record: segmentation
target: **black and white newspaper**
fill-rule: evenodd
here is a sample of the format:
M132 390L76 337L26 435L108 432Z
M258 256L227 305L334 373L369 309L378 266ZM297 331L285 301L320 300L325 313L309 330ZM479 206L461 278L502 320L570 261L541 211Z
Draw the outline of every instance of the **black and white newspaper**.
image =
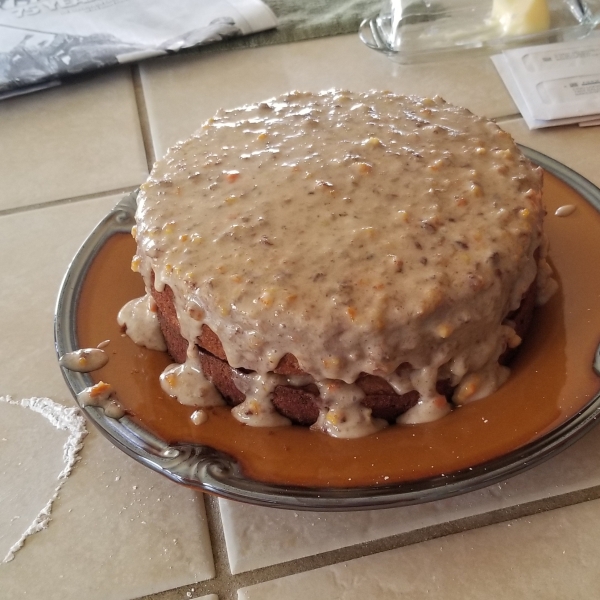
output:
M58 84L61 79L73 74L176 52L184 48L211 43L276 27L276 19L269 7L259 0L0 0L0 99Z

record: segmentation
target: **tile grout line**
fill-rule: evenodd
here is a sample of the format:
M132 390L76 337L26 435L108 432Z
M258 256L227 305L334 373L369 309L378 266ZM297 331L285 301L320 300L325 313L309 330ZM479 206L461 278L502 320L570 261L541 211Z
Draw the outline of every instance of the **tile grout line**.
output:
M600 485L586 490L557 496L458 519L444 523L428 526L411 531L364 542L314 555L249 571L231 576L237 589L328 566L389 551L458 533L478 529L490 525L500 523L583 502L600 497ZM550 506L543 508L548 502Z
M148 169L150 173L156 160L156 156L154 150L151 127L150 122L140 69L139 65L133 65L132 70L132 75L134 94L138 112L140 126Z
M24 206L14 207L0 210L0 217L32 211L48 207L53 207L90 200L104 198L113 195L126 195L137 189L139 186L135 185L115 189L102 191L68 198L63 198L51 201L37 203Z
M494 117L492 120L496 123L500 123L505 122L510 120L521 119L522 119L522 117L521 113L514 113L514 114L497 117Z
M206 593L213 593L218 595L219 600L234 600L236 596L234 577L231 573L228 557L224 531L218 497L204 493L204 503L215 569L215 577L211 582L211 591Z
M428 526L411 531L351 545L285 562L249 570L235 575L230 573L218 503L218 499L214 497L206 497L206 510L215 561L215 578L159 593L138 598L137 600L187 600L190 587L194 587L194 597L216 594L220 600L236 600L239 589L338 564L351 560L373 556L380 553L405 547L463 532L471 531L485 527L574 505L600 498L600 485L588 488L466 517L443 523Z

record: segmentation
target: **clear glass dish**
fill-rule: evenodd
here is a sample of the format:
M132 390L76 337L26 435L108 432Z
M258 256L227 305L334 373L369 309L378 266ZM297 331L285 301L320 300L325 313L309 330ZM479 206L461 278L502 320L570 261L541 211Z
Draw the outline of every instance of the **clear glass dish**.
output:
M387 54L395 60L404 63L418 62L449 57L466 50L493 53L509 47L540 44L580 39L588 35L600 22L600 0L385 0L378 15L363 21L359 31L360 38L369 47Z

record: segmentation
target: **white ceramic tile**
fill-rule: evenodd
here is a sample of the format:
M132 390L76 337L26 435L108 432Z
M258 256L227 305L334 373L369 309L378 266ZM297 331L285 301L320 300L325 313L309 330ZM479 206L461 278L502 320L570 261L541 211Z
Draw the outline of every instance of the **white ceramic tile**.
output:
M91 426L82 451L82 458L63 487L52 513L52 520L47 529L29 538L12 561L0 566L1 597L49 600L126 600L208 579L215 576L202 496L175 484L143 467L112 446Z
M300 512L251 506L221 499L220 506L230 565L232 573L238 573L397 534L413 531L421 528L594 486L600 484L600 466L597 460L600 450L600 428L596 428L574 445L559 455L537 467L497 485L449 499L420 505L382 510L335 513Z
M215 576L202 496L168 481L138 464L116 449L91 427L82 452L82 458L65 484L53 509L53 519L47 529L30 538L11 563L0 566L0 597L48 600L89 599L127 599L204 580ZM91 229L119 198L109 197L51 207L0 217L0 257L0 277L3 283L0 289L0 393L16 397L47 396L66 405L74 404L59 372L54 351L52 315L59 284L70 260ZM36 450L44 450L47 437L41 429Z
M27 530L53 496L58 484L58 476L64 467L63 456L63 447L69 436L68 432L56 428L45 417L23 406L10 404L0 399L0 563L8 556L9 552ZM44 441L43 446L37 442L41 437Z
M598 158L598 153L600 149L600 127L580 127L576 125L565 125L561 127L550 127L546 129L538 129L531 131L522 119L513 119L499 123L500 127L510 133L516 141L546 154L570 167L597 185L600 185L600 172Z
M147 167L130 70L123 68L49 90L0 102L0 178L2 185L0 196L0 210L133 186L143 181L147 172Z
M246 588L239 591L239 600L291 600L343 598L347 600L362 600L366 598L414 600L486 600L492 598L496 600L587 600L598 597L600 586L600 556L597 550L600 531L600 501L597 500L537 515L445 537Z
M388 89L398 93L424 95L442 95L449 102L466 106L474 112L491 117L513 114L518 112L488 56L420 65L401 65L363 45L355 34L305 41L298 43L204 55L189 55L144 63L141 68L143 85L156 155L161 157L171 144L188 136L221 107L229 108L250 102L254 102L295 89L318 91L334 87L365 91L371 89Z

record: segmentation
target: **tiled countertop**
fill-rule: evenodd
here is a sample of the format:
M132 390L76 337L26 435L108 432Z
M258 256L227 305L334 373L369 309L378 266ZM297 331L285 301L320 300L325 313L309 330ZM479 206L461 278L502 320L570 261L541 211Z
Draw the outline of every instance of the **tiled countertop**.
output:
M448 500L413 507L350 513L303 513L256 507L210 498L171 483L122 454L90 426L77 466L62 488L47 528L29 538L11 562L0 564L0 599L49 600L235 598L254 600L309 598L511 599L596 598L600 587L600 428L593 431L557 457L502 484ZM600 128L567 127L530 133L487 57L435 64L402 66L364 47L355 36L342 36L280 46L168 58L81 79L69 85L0 103L0 395L14 398L47 397L64 406L74 406L56 363L53 344L53 310L60 281L75 251L101 217L126 193L142 183L152 162L174 142L190 134L219 107L239 105L293 89L349 88L359 91L376 88L421 95L438 94L477 113L497 119L518 141L548 154L600 185ZM46 501L61 465L65 434L39 415L0 401L0 560L11 544Z

